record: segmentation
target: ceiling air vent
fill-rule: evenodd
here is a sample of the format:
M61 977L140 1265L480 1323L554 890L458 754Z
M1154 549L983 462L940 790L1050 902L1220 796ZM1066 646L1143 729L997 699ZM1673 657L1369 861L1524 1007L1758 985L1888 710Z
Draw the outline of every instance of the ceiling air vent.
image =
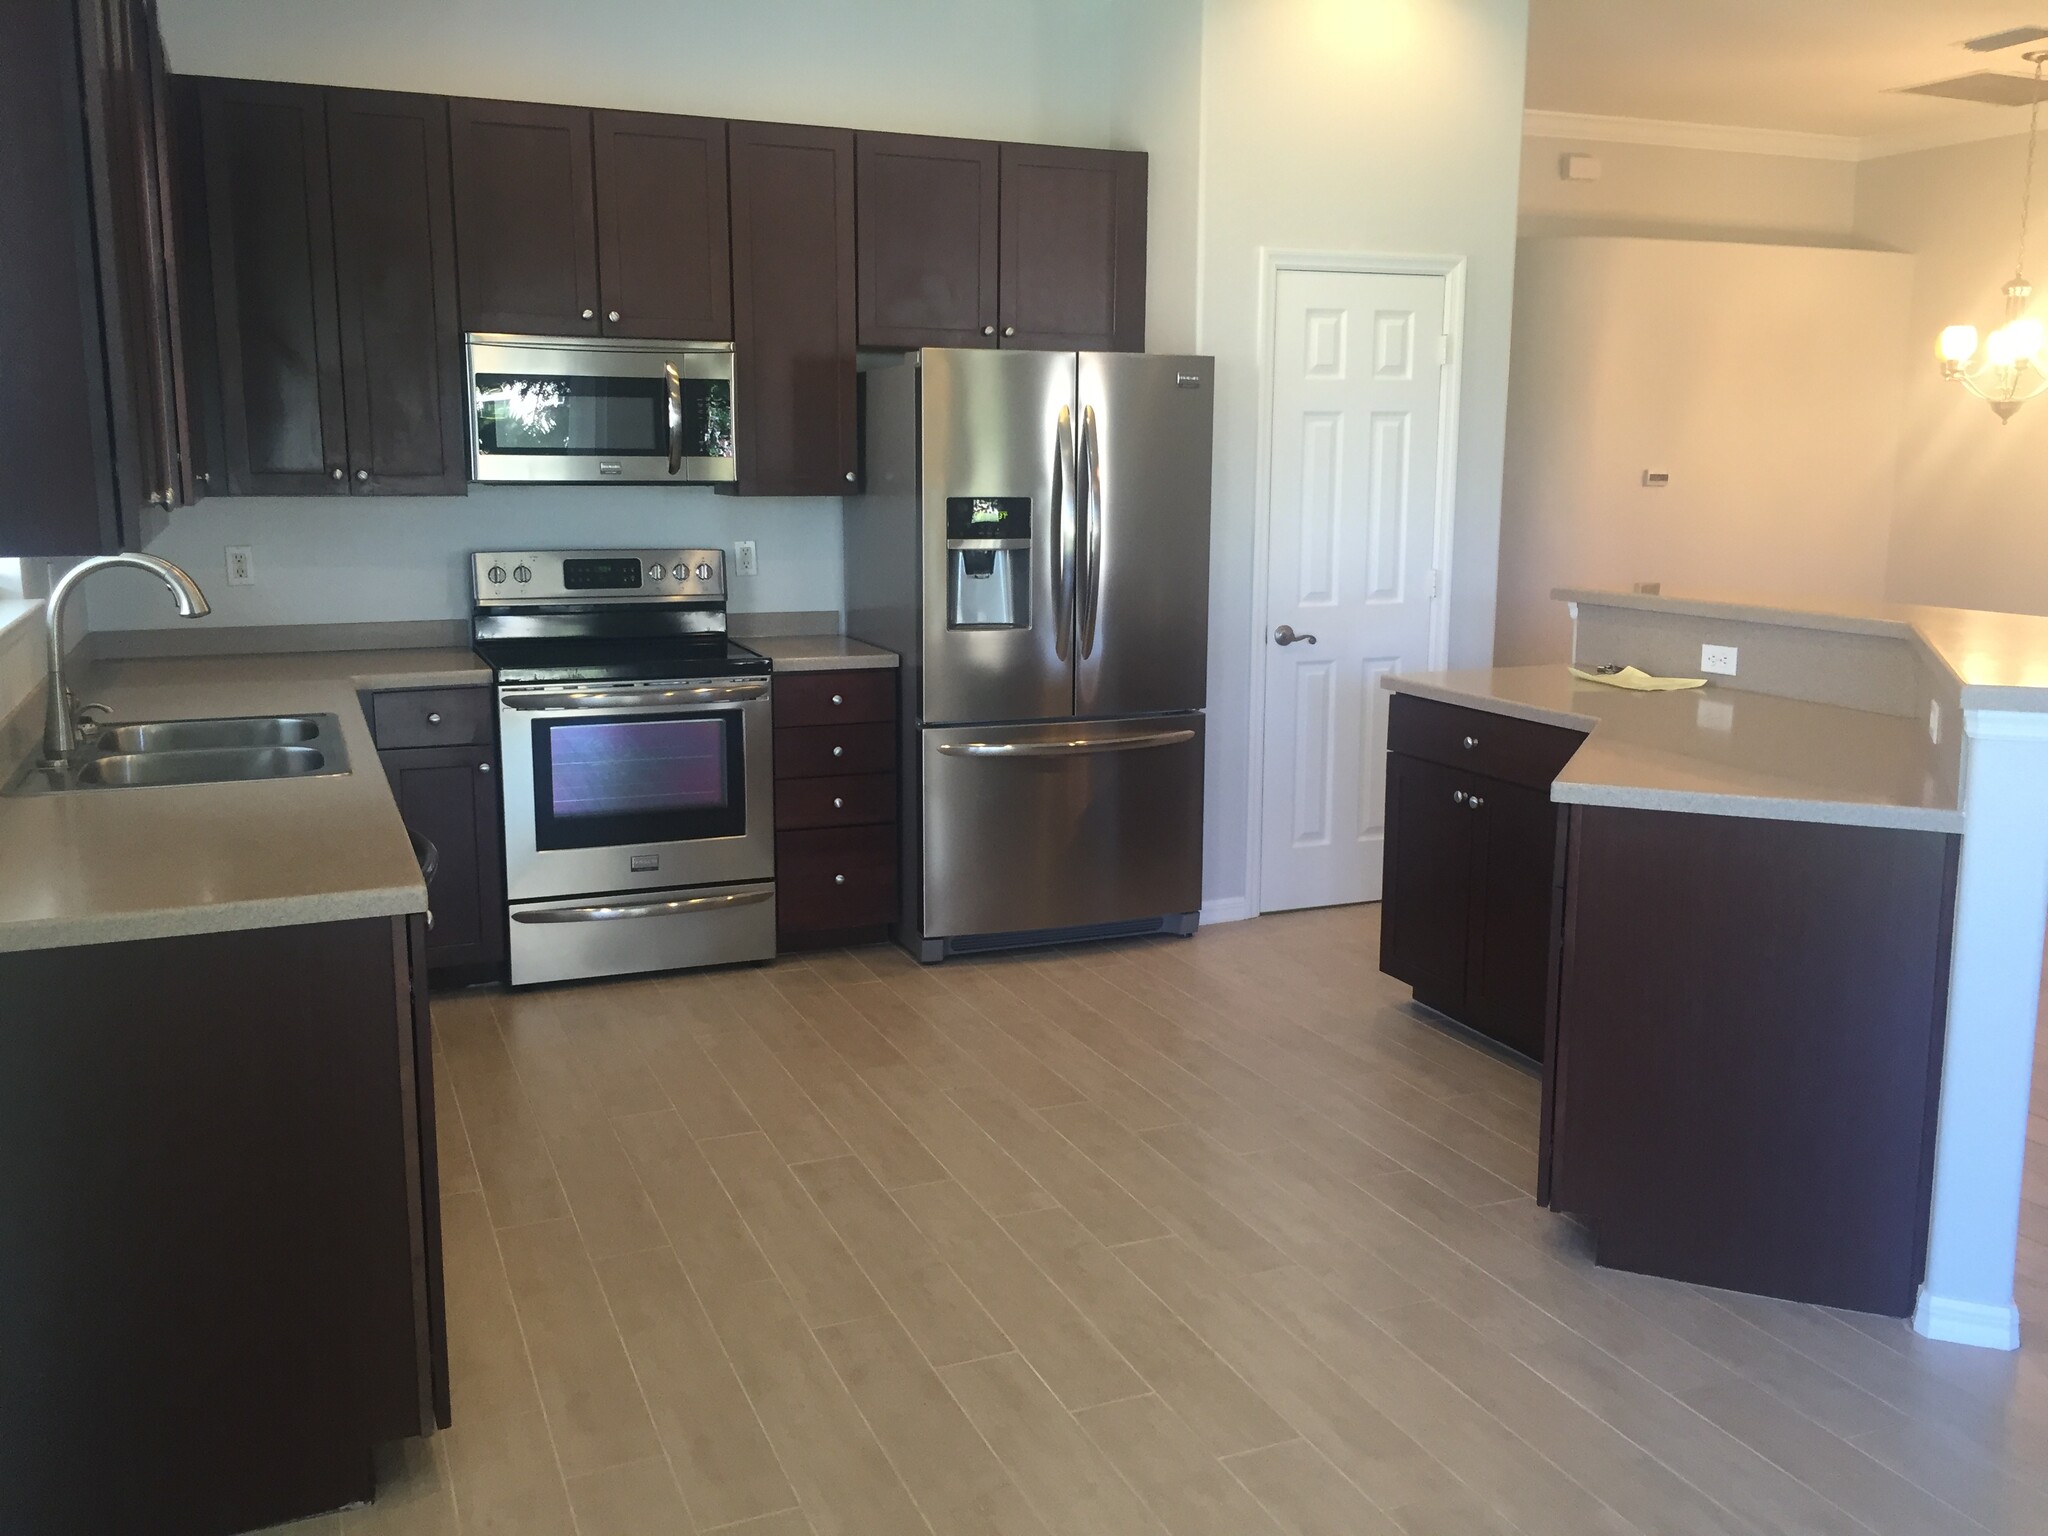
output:
M1973 52L1995 52L2042 40L2048 38L2048 28L2034 27L2020 27L1968 40L1962 46Z
M1986 71L1899 89L1903 93L2005 106L2026 106L2035 100L2036 86L2033 77ZM2043 89L2042 98L2048 101L2048 89Z

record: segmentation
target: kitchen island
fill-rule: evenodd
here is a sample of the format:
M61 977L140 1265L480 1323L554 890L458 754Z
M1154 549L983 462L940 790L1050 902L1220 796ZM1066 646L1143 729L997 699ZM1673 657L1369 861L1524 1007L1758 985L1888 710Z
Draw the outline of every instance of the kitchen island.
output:
M1427 776L1472 773L1507 728L1563 733L1536 799L1550 856L1479 867L1472 890L1435 905L1481 929L1483 912L1533 912L1545 963L1522 971L1544 1020L1545 1119L1540 1197L1587 1217L1604 1263L1798 1299L1913 1316L1923 1334L2011 1348L2018 1335L2011 1288L2043 923L2048 912L2048 658L2048 619L1913 609L1799 610L1742 601L1573 592L1577 662L1698 676L1702 644L1737 647L1741 672L1689 693L1637 694L1577 680L1562 666L1391 677L1386 969L1411 980L1415 892L1441 888L1446 838L1491 820L1490 785ZM1505 897L1486 883L1511 876L1522 885Z

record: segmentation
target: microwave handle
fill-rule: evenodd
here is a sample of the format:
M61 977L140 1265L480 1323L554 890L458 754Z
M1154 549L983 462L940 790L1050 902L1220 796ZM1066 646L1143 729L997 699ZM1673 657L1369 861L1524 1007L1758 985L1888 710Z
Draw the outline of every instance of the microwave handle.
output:
M665 365L667 392L667 422L669 438L668 473L672 476L680 475L683 454L682 435L683 418L680 375L674 362Z

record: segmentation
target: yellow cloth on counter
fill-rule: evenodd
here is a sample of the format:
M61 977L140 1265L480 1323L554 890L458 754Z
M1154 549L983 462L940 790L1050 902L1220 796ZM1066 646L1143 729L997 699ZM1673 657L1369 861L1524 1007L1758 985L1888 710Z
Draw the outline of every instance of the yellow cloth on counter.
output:
M1633 666L1627 666L1615 673L1598 673L1574 667L1567 668L1573 676L1591 682L1604 684L1634 691L1654 692L1673 691L1699 688L1705 686L1705 679L1660 677L1648 674Z

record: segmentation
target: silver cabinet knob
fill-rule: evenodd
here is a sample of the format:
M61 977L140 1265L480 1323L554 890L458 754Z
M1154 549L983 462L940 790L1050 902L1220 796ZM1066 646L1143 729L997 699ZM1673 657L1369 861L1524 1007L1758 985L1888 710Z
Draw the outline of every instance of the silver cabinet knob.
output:
M609 310L607 316L608 321L613 322L618 322L621 318L620 312L616 310Z
M1467 798L1465 792L1461 789L1453 791L1452 797L1454 804L1463 804Z
M1479 744L1479 739L1475 736L1468 735L1463 738L1462 746L1467 750L1475 750Z
M1467 804L1469 809L1475 811L1480 810L1484 803L1484 799L1480 795L1474 794L1468 797Z
M996 333L996 327L992 324L983 326L982 333L986 336L994 336Z
M835 874L834 879L834 884L843 885L847 879L844 874Z
M831 755L836 758L843 756L844 751L843 746L834 746L831 750Z
M442 720L442 715L438 712L430 712L427 716L428 723L438 725Z
M831 696L831 703L835 706L843 705L843 696L836 693Z
M369 472L365 469L357 469L355 477L358 482L366 482L370 477Z
M330 470L330 478L335 481L340 481L344 479L344 472L341 468L337 467Z
M590 308L584 308L581 312L581 319L588 320L594 318L595 311Z
M1016 334L1014 326L1007 326L1002 330L1005 337L1012 337Z
M479 772L486 774L492 773L492 764L487 761L479 763Z
M844 479L848 483L853 483L856 479L856 474L854 470L850 470L845 473Z
M843 809L845 804L843 797L835 797L832 802L835 809Z

